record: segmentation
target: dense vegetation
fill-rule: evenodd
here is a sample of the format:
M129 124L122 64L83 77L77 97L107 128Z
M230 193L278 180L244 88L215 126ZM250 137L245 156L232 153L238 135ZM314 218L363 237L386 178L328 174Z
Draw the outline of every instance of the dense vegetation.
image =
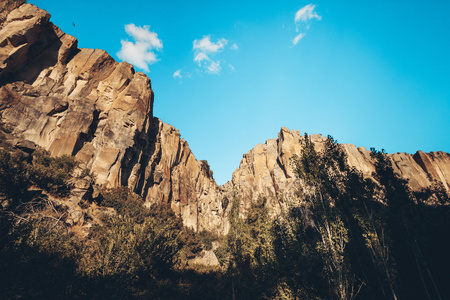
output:
M257 298L292 299L447 299L450 293L446 280L450 262L450 257L445 254L449 249L450 214L449 197L442 186L435 184L431 189L413 194L405 182L394 173L390 160L383 151L372 150L371 154L376 162L375 180L364 178L360 172L348 165L344 150L329 136L321 151L317 151L307 135L302 139L303 149L292 161L294 169L301 182L297 200L291 199L285 211L272 222L267 221L267 212L262 201L253 205L245 221L231 215L232 228L228 237L229 250L231 254L230 273L233 294L239 299Z
M405 181L398 178L394 172L389 158L381 151L371 150L376 166L375 180L364 178L361 173L349 166L341 146L330 137L319 152L306 134L302 141L304 150L292 159L292 165L300 181L296 199L283 199L286 205L279 216L271 218L263 195L244 212L237 191L230 201L229 220L232 227L226 237L217 237L207 232L196 233L182 226L181 220L167 207L162 205L145 208L142 199L124 187L103 191L95 205L112 208L101 215L101 222L90 229L88 237L79 237L65 221L68 208L52 200L53 196L64 197L70 189L70 174L77 163L70 157L53 158L38 148L31 156L0 144L0 198L2 205L0 212L0 299L136 299L443 299L450 298L447 271L450 267L449 245L450 223L449 197L441 185L416 193L410 191ZM218 268L190 266L187 260L201 253L202 249L213 249L220 263ZM217 248L212 246L214 241L221 245Z

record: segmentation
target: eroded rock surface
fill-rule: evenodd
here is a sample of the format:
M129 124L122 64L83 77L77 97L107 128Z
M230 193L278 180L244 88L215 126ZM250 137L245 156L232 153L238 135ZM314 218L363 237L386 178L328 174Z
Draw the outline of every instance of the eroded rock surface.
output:
M45 11L23 1L1 1L0 22L0 112L2 126L14 135L43 147L53 155L74 155L84 166L96 175L96 183L111 187L126 185L146 199L147 203L168 203L183 219L185 224L199 230L204 229L223 229L222 219L218 215L223 214L217 192L219 188L212 178L207 163L196 160L187 143L181 139L178 130L153 117L153 93L150 80L144 73L135 72L131 64L117 62L103 50L79 49L75 38L64 33L50 21L50 15Z
M155 117L153 124L151 148L146 157L142 166L134 165L142 170L134 173L139 174L139 179L135 176L130 178L128 186L144 197L147 203L166 203L170 205L174 212L181 216L185 225L200 231L204 229L219 232L223 232L228 225L225 215L225 209L222 205L222 190L213 179L207 161L197 161L187 142L181 138L178 130L172 126L164 123Z
M265 196L272 215L276 215L293 196L298 183L290 163L292 155L300 152L300 132L282 128L277 138L258 145L244 155L239 167L233 174L231 181L220 187L214 181L207 162L196 160L186 141L180 138L178 130L153 116L153 93L150 80L145 74L135 71L131 64L117 62L103 50L79 49L75 38L64 33L50 21L50 14L22 0L0 0L0 120L2 128L25 142L32 142L46 149L56 156L65 154L74 156L81 162L83 167L93 172L97 183L108 187L127 186L145 199L147 205L154 203L167 203L183 220L184 224L200 231L204 229L226 234L229 227L228 216L233 198L239 197L243 214L259 196ZM398 153L390 155L396 172L416 191L430 186L434 180L439 182L450 191L450 155L443 152L424 153L420 151L413 155ZM367 178L376 170L368 150L346 143L344 147L350 164L363 172ZM81 179L76 182L76 199L81 199L85 193L95 193L88 188L86 182ZM313 134L312 138L319 150L325 137ZM80 220L78 212L73 212L73 219Z
M11 10L0 26L0 81L2 85L0 89L0 102L1 122L14 134L41 146L55 155L74 155L90 169L97 174L97 182L109 186L117 186L122 180L122 170L132 166L127 165L124 158L128 148L146 148L141 146L151 128L153 95L149 78L144 73L136 73L129 63L118 63L103 50L78 49L76 38L65 34L49 21L50 14L30 4L23 4Z
M281 209L286 201L292 198L296 188L299 183L292 171L290 159L294 154L299 154L301 148L299 131L287 129L283 127L278 135L278 139L268 139L264 145L259 144L244 155L239 166L233 174L232 180L225 185L228 191L235 189L239 191L239 195L243 199L241 204L244 209L249 207L251 201L255 201L259 196L265 196L268 200L267 205L271 206L271 211L275 213ZM406 180L413 191L418 191L429 187L435 182L441 183L447 191L450 191L450 154L441 151L428 153L419 151L415 154L399 153L389 154L395 172L402 178ZM361 171L365 177L372 177L375 170L374 160L370 157L370 152L363 147L358 148L351 144L342 144L343 148L346 153L349 165ZM321 149L326 138L316 134L310 136L317 150Z

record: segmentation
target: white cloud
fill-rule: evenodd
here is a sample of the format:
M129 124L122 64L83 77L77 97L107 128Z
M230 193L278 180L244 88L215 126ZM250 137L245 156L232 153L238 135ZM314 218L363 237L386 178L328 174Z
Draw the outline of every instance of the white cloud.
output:
M305 23L313 19L321 20L322 17L318 15L315 11L315 9L316 5L312 4L308 4L297 11L295 15L295 22L296 24L301 22Z
M196 62L201 66L201 62L207 60L205 61L210 61L210 58L205 53L201 52L195 55L194 60Z
M135 42L131 42L127 40L121 40L121 50L117 54L118 58L124 61L126 61L132 64L136 67L146 72L150 71L148 66L158 61L155 51L160 51L163 47L162 41L158 38L157 33L150 31L150 26L146 25L142 27L138 27L133 24L127 24L125 27L125 32L133 38Z
M173 78L178 78L182 79L181 70L176 70L173 74Z
M208 73L215 74L219 75L221 70L220 61L211 61L208 67L207 66L208 72Z
M228 44L228 40L221 38L215 42L211 41L210 35L206 35L201 39L197 39L193 41L194 60L202 69L206 73L219 75L221 71L221 64L225 60L215 59L215 58L218 53L225 49ZM237 44L234 44L229 47L234 50L237 50L238 48Z
M292 41L293 45L297 45L297 43L307 34L303 33L301 33L297 35Z
M309 4L301 8L296 12L294 20L296 27L295 31L299 33L299 27L300 27L306 30L309 30L311 21L314 19L320 20L323 18L315 12L316 5L314 4ZM306 34L304 33L300 33L294 37L291 44L296 45Z
M233 72L235 69L235 67L233 65L229 64L228 65Z
M209 34L208 36L204 36L201 40L197 40L197 39L193 41L193 50L200 52L212 53L216 53L221 50L226 46L228 42L227 40L223 38L218 40L217 43L215 43L211 42Z
M137 27L133 24L127 24L125 27L125 31L132 37L137 41L141 42L145 42L149 44L152 48L156 49L160 49L163 47L162 42L157 36L158 35L154 32L150 32L150 27L149 25L145 25L142 27Z

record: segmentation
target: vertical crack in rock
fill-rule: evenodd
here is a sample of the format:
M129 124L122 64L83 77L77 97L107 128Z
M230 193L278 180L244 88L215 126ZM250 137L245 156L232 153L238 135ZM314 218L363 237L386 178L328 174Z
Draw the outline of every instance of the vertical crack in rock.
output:
M157 149L157 141L161 139L158 138L162 124L158 118L153 118L153 124L149 136L149 148L146 152L147 157L146 159L146 163L141 164L139 179L138 184L135 190L138 193L144 198L142 199L147 199L148 192L151 186L153 186L155 182L160 183L162 179L162 174L155 174L155 169L160 163L162 156L161 150L159 145L159 149ZM155 181L155 175L159 177Z
M90 143L94 139L96 130L97 130L98 125L99 121L99 116L100 112L96 110L94 110L92 114L92 121L88 128L88 129L87 133L81 132L79 133L72 152L72 156L76 156L77 153L81 150L85 143Z
M279 166L283 173L286 178L288 178L288 176L287 171L285 167L281 162L279 157L277 157L276 161L278 166Z

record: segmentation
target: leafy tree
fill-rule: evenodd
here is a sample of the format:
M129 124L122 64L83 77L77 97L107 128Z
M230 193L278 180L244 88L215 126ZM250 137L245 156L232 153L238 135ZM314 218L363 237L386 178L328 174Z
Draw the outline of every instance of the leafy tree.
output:
M419 297L423 299L442 299L441 292L438 286L435 275L431 267L432 263L432 253L435 252L434 247L429 241L431 237L436 233L428 230L425 224L429 223L430 216L427 212L431 209L419 201L407 185L407 181L400 178L394 171L390 158L385 154L384 150L380 151L373 149L371 155L375 162L376 172L375 176L383 188L384 196L389 208L389 213L387 221L392 233L392 252L396 259L399 281L398 286L400 294L406 297L411 298ZM444 206L438 206L434 211L439 215L442 213L448 215L448 209ZM439 264L443 263L447 260L442 260Z
M0 196L6 197L10 199L18 199L23 198L25 194L30 183L29 182L27 177L27 173L26 166L20 153L11 153L3 149L0 149Z
M305 135L302 144L302 149L299 157L293 157L294 170L303 183L298 192L300 196L305 202L307 208L311 211L314 224L313 226L316 230L318 234L318 239L316 248L321 255L324 262L324 276L330 281L330 292L340 299L350 299L354 296L356 283L351 272L351 268L349 264L349 260L344 251L349 241L348 231L342 219L336 202L342 200L338 197L345 192L344 179L342 175L343 164L345 163L343 153L331 137L328 138L321 153L317 153L314 146L308 135Z
M273 226L266 207L266 198L261 197L251 205L246 218L240 217L240 200L236 193L233 198L231 211L229 217L231 227L227 237L227 246L230 257L227 272L231 282L231 296L239 298L258 298L268 294L273 280L274 256L271 227Z
M327 286L322 279L322 272L324 265L320 255L316 250L317 240L317 231L313 228L310 213L305 207L293 205L283 214L277 217L274 221L272 229L273 241L273 247L276 260L275 271L278 275L277 284L274 288L274 297L293 299L297 298L316 299L326 298L326 294Z
M276 249L277 257L282 258L285 254L290 258L285 261L292 261L295 253L304 258L298 267L308 270L308 265L322 265L322 273L304 272L308 277L302 277L295 274L284 275L292 280L290 285L296 291L306 291L319 297L345 299L351 299L360 294L364 298L386 298L397 299L396 274L392 252L392 235L389 225L389 208L379 185L369 179L365 179L359 171L348 165L347 157L343 149L332 137L328 137L324 142L316 147L306 134L301 140L302 148L300 154L293 157L292 162L294 170L301 181L298 191L300 203L290 207L288 214L276 221L276 235L283 235L275 239L277 243ZM329 296L319 295L325 283L328 287ZM307 251L311 246L318 252L316 257ZM309 286L314 288L304 289Z

